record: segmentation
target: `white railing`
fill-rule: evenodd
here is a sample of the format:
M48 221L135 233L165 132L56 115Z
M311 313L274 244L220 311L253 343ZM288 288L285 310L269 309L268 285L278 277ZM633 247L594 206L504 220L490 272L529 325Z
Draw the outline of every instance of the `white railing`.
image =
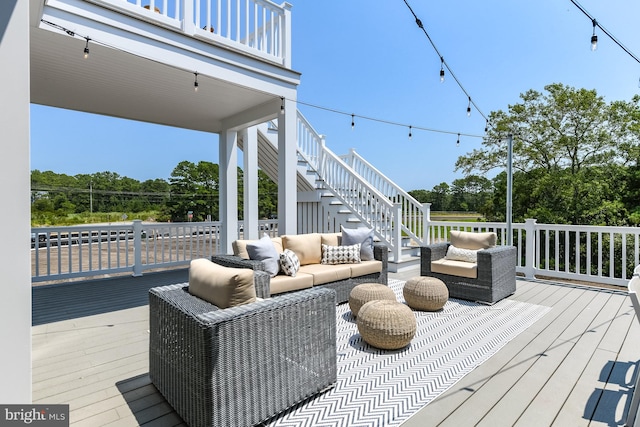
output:
M410 238L416 241L417 245L421 245L428 240L428 228L425 226L430 219L430 204L422 204L378 170L352 149L351 148L350 153L341 157L351 168L367 182L388 198L393 203L401 205L402 217L402 232Z
M221 251L219 235L222 226L219 221L209 222L165 223L144 223L137 220L130 223L111 225L90 225L59 227L46 227L32 228L31 244L32 270L32 282L40 282L121 273L131 273L136 277L151 269L185 266L193 259L202 257L207 258ZM278 234L277 220L260 220L258 225L260 233L266 233L274 237ZM239 222L238 238L243 238L243 221Z
M173 28L200 39L229 46L291 68L291 6L287 3L279 5L268 0L89 0L127 13L139 15L146 20Z
M634 267L640 263L640 228L553 224L537 224L533 218L523 223L512 223L513 244L518 248L517 271L530 278L534 276L575 280L625 286L633 274ZM466 222L434 221L430 224L430 243L448 241L450 230L458 230L479 232L490 231L496 232L499 244L507 244L507 229L505 223L472 223Z

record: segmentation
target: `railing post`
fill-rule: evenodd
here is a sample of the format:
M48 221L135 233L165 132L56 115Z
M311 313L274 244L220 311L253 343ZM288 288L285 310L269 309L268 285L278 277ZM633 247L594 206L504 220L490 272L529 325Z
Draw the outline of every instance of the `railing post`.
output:
M183 12L182 21L182 29L186 34L191 35L195 35L195 23L194 2L190 0L182 0L182 8Z
M136 277L142 276L142 259L141 255L142 245L142 220L133 220L133 229L134 251L134 255L133 276Z
M283 33L281 37L283 66L289 70L292 66L292 61L291 57L292 49L292 27L291 20L292 12L291 14L292 4L285 2L282 6L284 10L284 29Z
M530 279L534 278L534 274L536 255L536 219L525 219L525 237L526 241L525 248L525 262L524 271L525 277Z
M402 208L402 204L398 203L394 203L393 207L394 211L393 226L392 234L393 238L393 250L394 262L399 263L401 259L402 243L402 226L401 222Z
M420 245L427 245L431 244L430 233L430 221L431 223L430 214L430 209L431 203L425 203L422 205L423 219L423 223L422 241Z
M325 167L324 163L325 151L326 140L325 139L325 135L320 135L320 140L318 150L317 163L316 169L319 176L324 182L325 179Z

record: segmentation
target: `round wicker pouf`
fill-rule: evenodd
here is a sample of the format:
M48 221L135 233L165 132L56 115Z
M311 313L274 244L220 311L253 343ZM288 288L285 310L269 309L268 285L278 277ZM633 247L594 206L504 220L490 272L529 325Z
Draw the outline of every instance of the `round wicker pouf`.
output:
M357 321L358 330L365 342L377 348L391 350L403 348L409 344L415 335L416 329L416 321L414 313L409 307L402 303L396 301L382 300L375 300L366 303L361 307Z
M432 277L418 276L407 280L403 288L403 295L406 302L413 309L425 311L436 311L442 309L448 299L449 295L447 286L439 279Z
M379 283L364 283L356 286L351 290L349 298L349 306L354 317L358 316L359 311L364 304L370 301L377 300L386 300L397 301L396 296L393 290L387 286Z

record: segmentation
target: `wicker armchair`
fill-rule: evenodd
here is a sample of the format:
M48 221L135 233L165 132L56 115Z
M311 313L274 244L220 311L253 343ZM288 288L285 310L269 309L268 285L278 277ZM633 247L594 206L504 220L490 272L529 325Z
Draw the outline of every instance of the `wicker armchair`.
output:
M516 261L517 249L513 246L498 246L477 251L477 278L470 278L434 272L431 269L431 262L445 257L450 243L446 242L421 247L421 276L428 276L437 278L443 281L448 288L450 297L467 300L494 303L516 292Z
M150 288L150 378L156 387L189 426L251 426L264 421L305 399L326 389L337 381L336 356L336 296L334 291L327 289L310 289L225 309L221 309L188 293L188 283Z

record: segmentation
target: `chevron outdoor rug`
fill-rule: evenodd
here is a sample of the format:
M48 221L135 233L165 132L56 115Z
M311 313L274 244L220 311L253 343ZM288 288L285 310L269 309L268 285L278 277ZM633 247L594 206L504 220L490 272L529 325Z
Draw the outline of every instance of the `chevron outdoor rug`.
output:
M408 348L394 351L380 350L366 344L360 336L348 304L337 306L337 357L338 379L334 388L287 411L271 422L268 426L326 427L333 426L386 427L399 425L493 355L508 342L544 315L550 308L506 299L490 306L454 299L449 299L442 311L432 313L416 311L417 329L416 335ZM398 301L404 302L402 292L403 281L390 280L389 285L396 293Z

